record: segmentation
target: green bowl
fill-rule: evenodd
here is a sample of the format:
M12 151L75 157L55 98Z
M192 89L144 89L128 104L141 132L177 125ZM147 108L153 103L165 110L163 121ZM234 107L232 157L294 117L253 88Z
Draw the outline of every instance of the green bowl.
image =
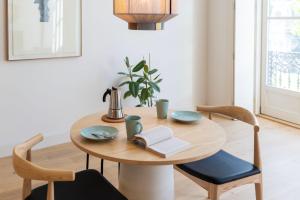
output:
M93 126L91 127L85 128L81 130L80 135L86 139L92 140L95 141L100 141L111 140L117 137L118 133L118 129L114 128L115 127L103 126Z
M189 123L195 122L199 121L202 117L202 116L199 112L187 111L176 111L174 112L173 112L171 116L172 118L173 119L180 122Z

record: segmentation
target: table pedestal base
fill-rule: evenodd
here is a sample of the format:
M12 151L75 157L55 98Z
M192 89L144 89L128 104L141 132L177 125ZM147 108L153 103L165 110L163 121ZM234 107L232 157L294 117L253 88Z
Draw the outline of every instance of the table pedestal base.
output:
M130 200L174 200L174 174L173 165L163 166L151 166L139 165L141 166L133 165L121 164L119 179L119 190Z

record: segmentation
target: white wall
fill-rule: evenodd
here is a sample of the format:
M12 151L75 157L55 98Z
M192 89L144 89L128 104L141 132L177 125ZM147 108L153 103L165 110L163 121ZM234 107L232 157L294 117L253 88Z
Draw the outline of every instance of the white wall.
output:
M235 26L235 62L234 79L235 77L234 86L234 104L248 109L249 110L254 111L254 107L255 97L254 93L255 89L255 50L255 35L256 31L255 22L256 16L255 7L255 0L236 0Z
M152 63L160 68L163 78L161 97L170 98L172 108L192 108L195 104L206 104L206 50L207 44L206 31L207 21L206 16L207 0L179 0L179 16L166 24L166 30L159 32L128 31L126 23L112 16L112 1L87 0L83 2L83 56L79 58L69 58L10 62L6 61L6 54L5 1L1 1L0 6L0 110L0 156L11 154L12 146L39 132L44 133L48 145L69 141L69 129L74 121L85 115L107 109L107 105L101 103L101 96L105 89L111 86L117 78L116 72L124 69L123 58L128 55L133 61L137 61L143 56L151 52L153 58ZM126 101L124 105L135 105L134 101L130 103Z
M193 86L193 90L195 98L194 101L197 105L203 104L207 104L207 97L208 89L207 84L208 78L207 80L208 68L207 70L208 52L207 50L208 46L208 34L207 30L208 22L208 1L200 0L196 0L194 3L194 25L193 38L194 42L193 53L194 57Z
M208 3L208 60L207 103L210 105L233 105L241 106L253 111L255 98L254 92L255 72L255 21L255 6L256 0L210 0ZM234 3L236 4L235 9L234 8Z
M207 103L210 105L232 105L234 93L233 88L234 83L233 79L234 61L233 57L234 47L234 0L209 0L208 3L208 71L207 78L208 76L207 87Z

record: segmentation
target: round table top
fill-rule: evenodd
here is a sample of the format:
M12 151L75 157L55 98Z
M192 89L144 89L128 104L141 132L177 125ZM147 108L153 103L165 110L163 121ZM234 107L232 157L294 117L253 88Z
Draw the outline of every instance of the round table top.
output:
M204 117L198 123L186 124L177 122L169 118L165 120L157 119L155 108L128 108L123 111L128 115L137 115L141 116L144 129L145 130L161 125L166 126L172 129L175 136L192 144L191 148L182 152L178 153L167 158L163 158L153 153L148 151L143 148L128 141L127 140L125 123L113 124L104 122L100 119L104 113L93 114L85 117L74 123L71 129L71 140L78 148L87 153L96 157L120 163L136 165L166 165L181 164L203 159L212 155L219 151L225 143L226 138L224 129L214 122ZM111 126L119 129L119 134L116 139L104 142L95 142L84 139L80 135L80 131L84 128L95 125Z

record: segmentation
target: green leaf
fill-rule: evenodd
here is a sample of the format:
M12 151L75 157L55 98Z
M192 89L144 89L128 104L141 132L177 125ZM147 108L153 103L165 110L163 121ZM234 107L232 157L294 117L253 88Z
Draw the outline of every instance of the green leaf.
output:
M123 99L124 98L125 99L131 96L131 92L129 91L125 92Z
M130 65L129 58L127 56L125 59L125 63L128 69L129 68L132 67Z
M144 67L146 63L146 62L147 61L143 60L141 61L134 67L132 71L135 72L137 72L144 68Z
M141 83L145 81L145 79L144 78L140 78L135 82Z
M152 82L149 82L149 84L155 91L160 92L160 88L159 87L156 83Z
M121 87L125 85L130 83L130 81L125 81L127 82L124 82L120 84L119 83L119 87Z
M150 80L148 75L144 72L144 77L146 80Z
M151 72L150 70L148 74L151 75L156 73L157 71L158 73L158 69L152 69Z
M129 91L130 91L132 96L136 98L138 96L139 88L139 83L134 82L130 82L129 85Z
M158 79L160 80L155 81L156 84L161 83L163 79Z
M153 88L149 87L151 88L148 88L148 92L150 96L153 96L154 92Z
M145 64L144 67L144 72L147 73L149 72L149 66Z
M141 99L144 101L148 99L149 95L148 91L146 88L142 90L141 95Z
M143 76L135 74L133 74L132 77L144 78L143 77Z
M130 75L124 72L120 72L117 74L122 75L128 76Z
M155 80L157 80L161 74L157 75L154 79Z

